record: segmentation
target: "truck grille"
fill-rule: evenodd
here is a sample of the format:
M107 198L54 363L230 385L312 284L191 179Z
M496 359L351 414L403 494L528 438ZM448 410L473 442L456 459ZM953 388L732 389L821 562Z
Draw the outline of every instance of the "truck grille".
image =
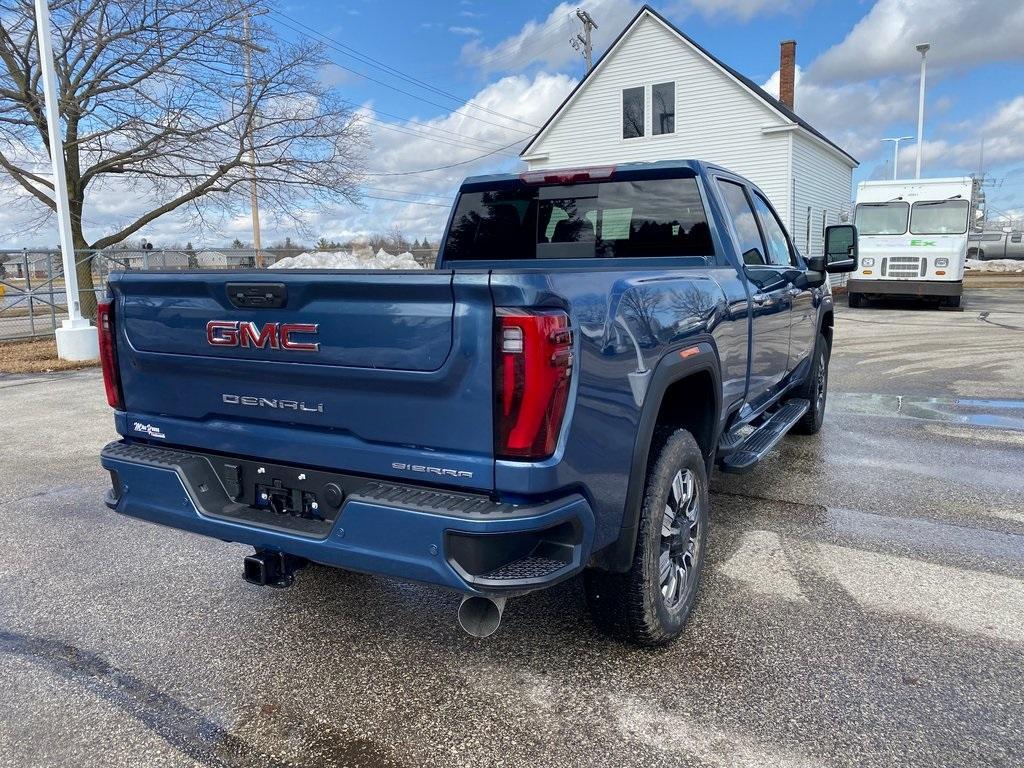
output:
M925 277L927 266L927 261L924 257L904 256L882 258L881 269L882 277L903 278Z

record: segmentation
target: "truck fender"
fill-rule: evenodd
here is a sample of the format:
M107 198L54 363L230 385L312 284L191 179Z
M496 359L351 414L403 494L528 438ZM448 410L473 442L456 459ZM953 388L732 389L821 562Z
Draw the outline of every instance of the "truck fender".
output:
M630 467L626 499L619 537L595 556L592 565L609 571L624 572L630 568L634 554L638 532L641 502L646 480L648 462L658 418L665 394L670 386L697 373L708 373L712 379L713 402L712 435L707 458L709 476L721 427L722 390L719 359L714 346L707 341L675 349L665 355L654 368L641 411Z

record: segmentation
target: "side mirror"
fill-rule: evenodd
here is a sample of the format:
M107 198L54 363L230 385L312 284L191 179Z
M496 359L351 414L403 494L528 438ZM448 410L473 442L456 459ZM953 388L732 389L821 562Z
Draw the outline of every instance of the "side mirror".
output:
M858 261L858 238L856 226L848 224L827 226L825 230L824 265L824 271L831 273L853 272L857 267Z

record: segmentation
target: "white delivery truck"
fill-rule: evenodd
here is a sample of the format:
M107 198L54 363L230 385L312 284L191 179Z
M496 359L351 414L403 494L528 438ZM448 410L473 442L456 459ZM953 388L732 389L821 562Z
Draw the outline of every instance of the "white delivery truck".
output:
M934 298L949 306L958 307L961 300L968 236L980 190L977 180L971 177L944 178L861 182L858 186L854 220L859 234L859 264L847 283L849 306L858 307L866 297L888 296Z

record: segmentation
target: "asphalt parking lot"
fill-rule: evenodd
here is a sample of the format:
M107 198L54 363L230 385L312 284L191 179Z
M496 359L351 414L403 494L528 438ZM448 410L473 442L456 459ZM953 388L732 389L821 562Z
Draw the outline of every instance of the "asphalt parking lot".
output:
M500 632L484 642L464 636L455 625L455 594L320 568L305 571L290 591L250 587L239 577L245 549L118 517L101 503L107 482L96 455L114 433L97 372L0 379L0 766L534 765L657 766L1011 766L1024 760L1024 291L978 290L968 293L963 313L888 306L839 311L828 415L821 435L786 438L783 448L749 475L715 477L709 565L698 606L680 641L661 651L640 651L600 636L589 622L576 581L510 603Z

